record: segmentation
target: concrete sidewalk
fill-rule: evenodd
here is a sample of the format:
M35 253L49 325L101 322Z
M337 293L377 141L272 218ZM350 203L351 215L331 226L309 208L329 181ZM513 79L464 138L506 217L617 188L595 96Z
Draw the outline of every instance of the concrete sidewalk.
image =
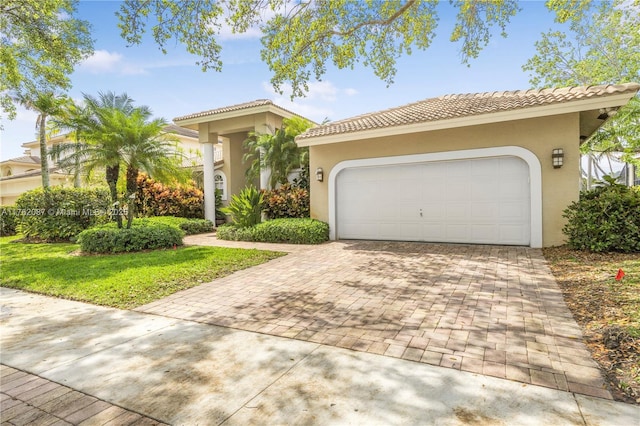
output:
M392 424L617 425L638 425L640 408L636 406L389 357L159 316L95 306L0 288L1 364L37 375L85 394L90 397L168 424ZM104 424L89 418L82 424ZM80 408L75 418L83 418Z

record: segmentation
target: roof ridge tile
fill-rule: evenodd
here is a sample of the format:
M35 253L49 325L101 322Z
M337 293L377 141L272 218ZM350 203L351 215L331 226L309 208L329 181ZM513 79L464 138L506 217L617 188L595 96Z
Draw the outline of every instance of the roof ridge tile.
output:
M336 134L347 133L390 127L500 112L561 103L597 96L605 96L613 94L636 92L640 89L640 84L634 83L625 83L616 85L586 86L577 86L561 88L551 88L487 92L460 94L448 94L430 98L396 107L360 115L328 123L309 130L296 138L304 139Z

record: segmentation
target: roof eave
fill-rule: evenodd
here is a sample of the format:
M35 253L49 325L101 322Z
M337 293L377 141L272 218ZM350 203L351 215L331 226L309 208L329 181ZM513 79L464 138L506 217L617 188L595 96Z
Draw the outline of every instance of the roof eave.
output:
M626 93L604 96L600 96L548 105L544 105L526 108L460 117L449 119L364 130L353 132L347 132L328 135L304 138L296 138L296 142L300 147L304 147L389 136L438 130L442 130L461 127L502 122L585 111L601 108L619 107L625 105L638 91L631 91Z
M299 115L286 110L272 104L266 104L268 105L263 105L219 113L206 114L195 117L182 119L179 117L174 118L173 122L177 125L184 127L197 124L210 122L256 114L271 112L285 118L290 118Z

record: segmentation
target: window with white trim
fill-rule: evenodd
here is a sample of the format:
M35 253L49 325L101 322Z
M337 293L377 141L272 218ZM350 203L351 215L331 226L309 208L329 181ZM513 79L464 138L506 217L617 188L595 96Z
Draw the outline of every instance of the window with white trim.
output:
M220 190L221 194L221 199L223 200L227 200L227 185L226 178L225 174L221 171L215 171L214 174L214 182L215 188L216 190Z

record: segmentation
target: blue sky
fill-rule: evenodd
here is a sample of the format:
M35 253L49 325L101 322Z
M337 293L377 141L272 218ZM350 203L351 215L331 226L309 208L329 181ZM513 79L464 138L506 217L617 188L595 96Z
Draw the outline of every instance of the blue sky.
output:
M128 47L119 34L115 12L120 7L117 1L80 1L78 15L92 24L95 54L78 67L71 77L73 86L68 95L80 100L82 93L96 94L100 91L126 92L137 104L150 106L155 115L170 120L177 116L252 100L268 98L280 105L318 122L326 118L335 120L445 94L526 89L530 87L528 75L520 68L534 53L534 44L542 32L554 26L553 16L545 7L543 1L520 2L522 10L507 27L508 37L503 39L497 31L490 43L468 67L460 62L459 45L448 41L454 24L455 12L446 1L439 6L439 21L436 38L427 51L417 51L399 60L394 84L388 87L367 68L359 66L354 69L339 70L330 66L322 82L311 82L309 96L291 101L287 95L277 95L269 85L270 71L260 60L260 42L257 34L238 36L223 34L222 39L224 69L219 73L212 71L205 73L195 64L197 58L187 53L182 46L171 42L168 54L164 56L148 36L141 46ZM17 120L3 122L4 128L0 137L1 144L0 159L4 160L22 155L21 143L35 140L35 114L19 108Z

